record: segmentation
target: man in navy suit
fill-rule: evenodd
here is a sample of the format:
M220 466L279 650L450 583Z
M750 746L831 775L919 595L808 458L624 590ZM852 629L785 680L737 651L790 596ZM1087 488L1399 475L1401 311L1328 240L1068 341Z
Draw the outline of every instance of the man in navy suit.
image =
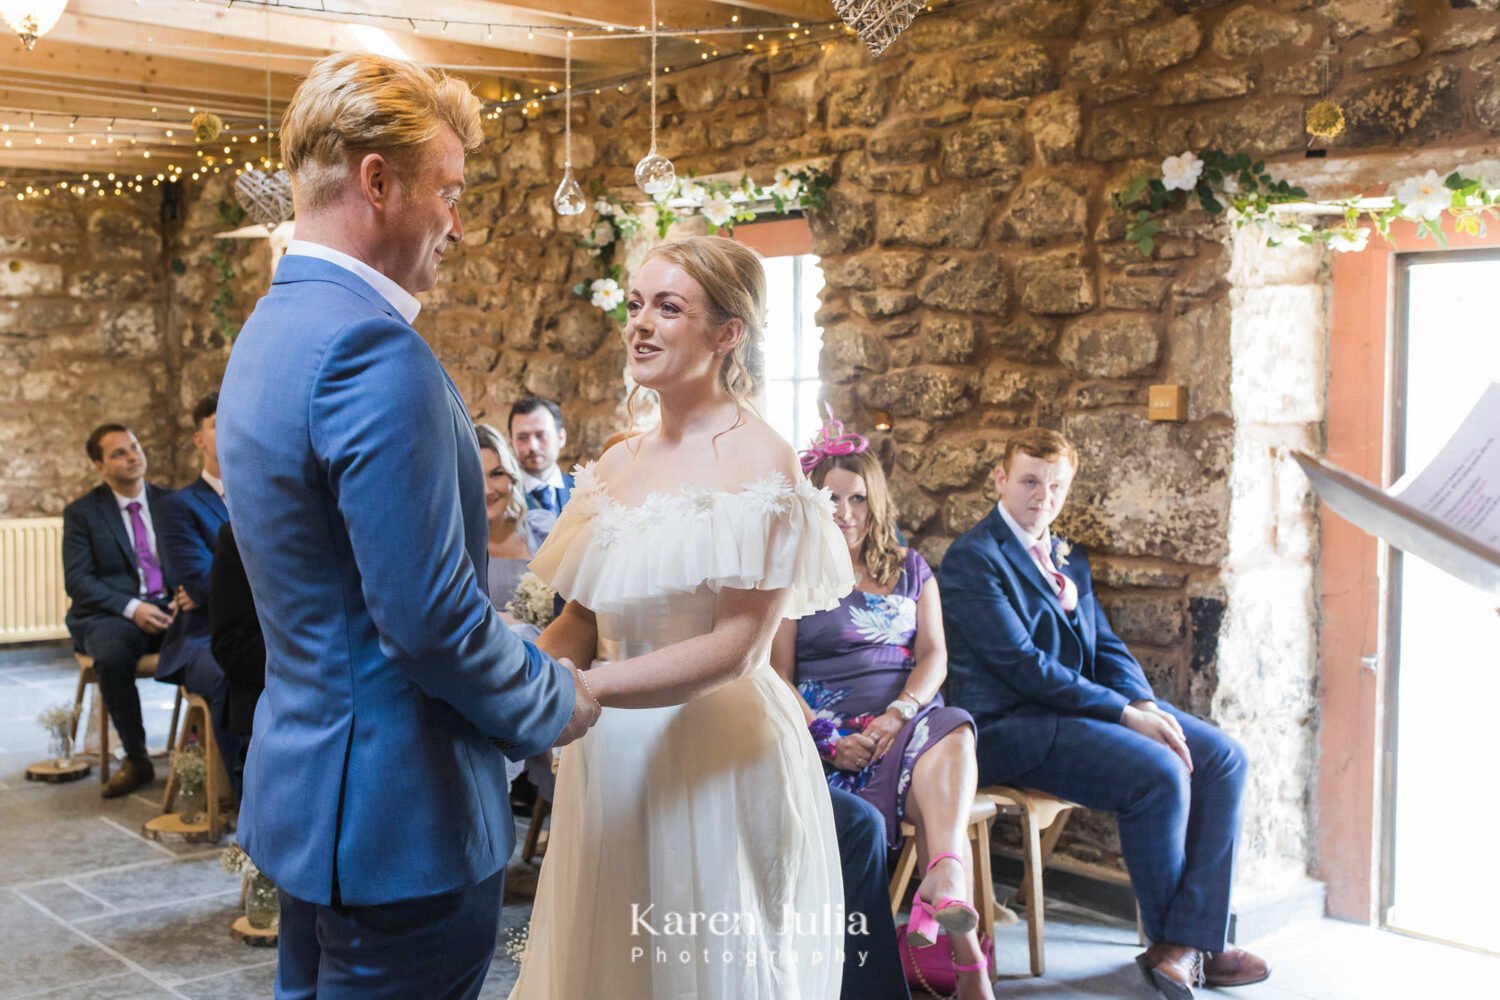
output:
M127 755L101 792L106 799L123 796L154 779L136 683L136 664L142 656L160 650L164 634L173 621L175 584L162 562L155 524L168 491L145 480L148 461L133 431L120 423L107 423L95 428L86 441L86 452L104 483L65 507L62 546L66 590L72 602L65 619L76 648L93 658L103 700Z
M993 478L999 504L946 551L940 573L949 648L951 700L972 712L977 725L981 785L1017 784L1117 814L1123 851L1151 947L1136 959L1148 981L1168 997L1185 1000L1197 985L1232 986L1261 981L1270 973L1264 961L1239 948L1226 949L1234 859L1248 761L1238 743L1217 728L1157 698L1134 657L1113 631L1094 594L1087 557L1050 536L1049 526L1062 509L1078 464L1077 450L1054 430L1033 429L1010 440Z
M531 509L546 509L557 515L570 498L574 483L571 474L562 472L558 465L558 456L568 440L561 409L555 401L531 395L515 403L509 412L507 429L522 472L521 488Z
M198 401L192 413L195 446L203 466L200 477L162 500L159 521L159 534L164 564L177 583L180 610L163 641L156 678L160 683L180 684L209 702L216 744L235 788L239 789L240 741L223 723L224 705L228 689L227 679L212 655L209 616L209 584L219 530L228 520L216 446L217 391Z
M412 326L445 252L460 244L465 155L483 140L480 103L463 85L408 62L367 53L343 53L316 63L291 100L278 138L293 181L297 234L233 348L220 394L217 443L234 531L264 633L265 677L245 772L240 837L253 860L282 890L277 997L470 998L477 996L494 953L506 861L515 846L504 765L577 738L598 719L599 707L573 669L515 638L486 597L487 527L481 462L468 408L430 348Z

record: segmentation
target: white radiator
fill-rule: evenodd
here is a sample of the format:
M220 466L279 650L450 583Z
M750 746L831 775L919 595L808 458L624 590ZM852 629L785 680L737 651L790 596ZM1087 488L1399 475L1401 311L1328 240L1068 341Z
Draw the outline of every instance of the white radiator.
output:
M69 604L64 585L61 547L63 523L59 517L0 519L0 644L27 642L64 638L69 634L63 621Z

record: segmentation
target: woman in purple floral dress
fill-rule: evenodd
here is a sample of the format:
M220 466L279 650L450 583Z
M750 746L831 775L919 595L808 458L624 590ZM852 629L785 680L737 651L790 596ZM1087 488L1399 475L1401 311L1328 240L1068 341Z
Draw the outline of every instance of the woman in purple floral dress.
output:
M831 491L836 521L848 546L856 580L855 589L835 608L782 624L772 647L772 664L799 693L830 784L862 796L883 811L891 847L899 846L903 819L916 826L919 859L925 872L917 897L941 913L945 901L955 906L971 904L967 826L977 782L974 721L964 709L946 706L939 691L946 677L946 652L937 582L921 554L896 544L895 513L880 463L857 434L837 438L843 427L832 421L802 461L813 484ZM976 929L949 934L956 967L983 961ZM965 1000L994 997L986 972L970 970L959 974L959 995Z

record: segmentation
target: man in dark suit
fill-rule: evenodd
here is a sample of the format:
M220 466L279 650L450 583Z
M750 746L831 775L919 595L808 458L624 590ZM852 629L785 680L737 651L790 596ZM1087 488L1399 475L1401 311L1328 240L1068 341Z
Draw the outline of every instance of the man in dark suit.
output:
M212 654L209 614L209 585L219 529L228 519L216 450L216 416L218 393L212 392L197 403L193 411L194 441L203 468L200 477L162 500L158 524L161 552L165 567L178 584L180 611L163 641L156 678L160 683L180 684L209 702L217 746L237 792L238 788L239 739L221 723L227 691L226 677Z
M513 449L521 466L523 481L518 485L526 495L528 508L545 509L557 514L569 500L574 483L572 475L561 471L557 464L560 451L566 445L567 435L560 406L551 400L531 395L514 404L509 414L507 427Z
M66 590L72 602L65 620L77 649L93 658L103 700L118 733L127 758L101 791L106 799L125 795L154 779L136 684L136 664L142 656L159 650L175 609L173 579L163 566L154 524L168 490L146 482L147 459L135 435L123 424L108 423L95 428L86 441L86 451L103 483L65 507L62 549Z
M1248 765L1241 746L1221 731L1155 696L1137 661L1113 631L1094 594L1087 557L1050 536L1049 526L1062 509L1078 463L1077 450L1055 431L1034 429L1012 438L994 475L998 507L948 549L939 572L949 647L951 700L971 711L977 724L981 785L1019 784L1118 815L1122 848L1151 947L1136 959L1149 983L1174 1000L1190 998L1197 985L1234 986L1260 981L1270 974L1266 962L1238 948L1226 949L1235 848L1240 828L1240 808Z

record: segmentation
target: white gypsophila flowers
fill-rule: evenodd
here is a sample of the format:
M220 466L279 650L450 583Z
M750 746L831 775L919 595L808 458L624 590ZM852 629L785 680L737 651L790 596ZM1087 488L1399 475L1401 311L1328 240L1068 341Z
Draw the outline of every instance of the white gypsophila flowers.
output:
M1190 151L1184 151L1181 155L1168 157L1162 162L1163 184L1167 190L1192 190L1196 185L1202 173L1204 162Z
M609 220L601 220L595 225L589 240L596 246L605 246L613 242L617 235L614 225Z

